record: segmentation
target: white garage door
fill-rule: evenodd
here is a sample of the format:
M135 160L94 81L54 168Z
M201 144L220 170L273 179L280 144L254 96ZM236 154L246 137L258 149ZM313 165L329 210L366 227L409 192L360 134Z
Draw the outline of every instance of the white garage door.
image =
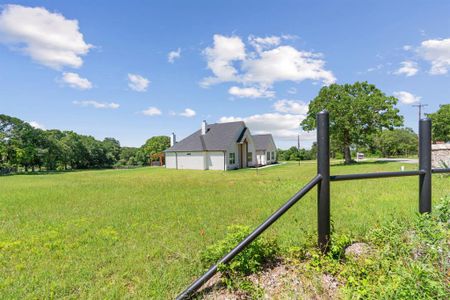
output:
M263 152L258 151L257 156L257 160L259 165L266 165L267 163L266 159L266 155L264 154L261 153Z

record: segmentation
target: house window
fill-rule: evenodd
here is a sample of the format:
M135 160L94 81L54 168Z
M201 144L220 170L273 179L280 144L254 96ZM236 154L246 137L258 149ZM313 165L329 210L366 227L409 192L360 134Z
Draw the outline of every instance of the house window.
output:
M267 152L267 160L270 160L270 152Z
M253 159L252 152L248 152L247 155L247 161L249 162L253 161Z
M235 153L229 153L229 164L231 165L235 164Z

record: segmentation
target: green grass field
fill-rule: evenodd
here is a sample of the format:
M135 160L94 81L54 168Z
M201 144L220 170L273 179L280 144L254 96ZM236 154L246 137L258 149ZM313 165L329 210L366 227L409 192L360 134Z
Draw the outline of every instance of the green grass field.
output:
M292 163L256 171L252 169L226 172L214 171L181 171L158 168L144 168L129 170L86 171L43 175L24 175L0 177L0 298L34 299L51 298L152 298L163 299L173 297L202 272L198 254L205 247L224 237L227 225L242 224L255 227L315 175L316 163ZM361 236L382 220L393 218L398 215L412 217L418 210L418 177L406 177L332 183L332 216L336 231ZM316 230L316 191L313 190L295 206L265 234L276 237L282 246L296 245ZM400 170L401 163L367 163L353 166L332 166L332 174ZM450 193L450 178L434 175L433 180L433 200ZM416 169L416 165L404 165L407 170Z

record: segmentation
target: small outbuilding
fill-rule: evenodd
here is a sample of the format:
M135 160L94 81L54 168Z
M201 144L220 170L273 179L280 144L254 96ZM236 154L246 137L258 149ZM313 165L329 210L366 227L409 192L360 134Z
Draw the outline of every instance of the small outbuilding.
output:
M251 135L250 131L243 121L235 122L208 124L204 120L200 129L177 143L175 133L171 137L171 147L165 150L166 168L183 169L212 170L226 170L260 166L277 162L276 153L276 146L271 134L255 135Z

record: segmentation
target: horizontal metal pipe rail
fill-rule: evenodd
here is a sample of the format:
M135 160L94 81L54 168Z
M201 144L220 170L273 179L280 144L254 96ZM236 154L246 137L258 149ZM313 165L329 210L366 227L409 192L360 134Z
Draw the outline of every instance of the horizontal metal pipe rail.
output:
M430 171L433 173L450 173L450 168L435 169L435 168Z
M393 177L414 176L425 174L425 170L414 170L413 171L409 171L387 172L366 173L356 174L334 175L330 176L330 181L341 181L348 180L367 179L378 178Z
M329 159L330 155L329 144L329 114L325 110L317 114L317 137L318 151L317 160L318 166L317 175L308 183L234 248L214 265L204 274L180 294L178 295L177 299L188 299L207 281L216 273L220 264L224 264L229 262L287 211L291 207L296 203L315 186L318 185L318 244L323 252L327 252L329 248L330 244L330 181L340 181L392 177L419 176L419 213L431 213L432 173L450 173L450 168L436 169L431 168L431 119L421 119L419 122L419 170L395 172L382 172L358 174L330 175L330 163Z
M249 244L268 228L271 225L276 221L297 202L322 180L322 176L318 174L283 205L268 218L233 249L208 270L207 272L194 282L175 299L188 299L195 292L216 273L219 265L227 263L233 259L237 255Z

